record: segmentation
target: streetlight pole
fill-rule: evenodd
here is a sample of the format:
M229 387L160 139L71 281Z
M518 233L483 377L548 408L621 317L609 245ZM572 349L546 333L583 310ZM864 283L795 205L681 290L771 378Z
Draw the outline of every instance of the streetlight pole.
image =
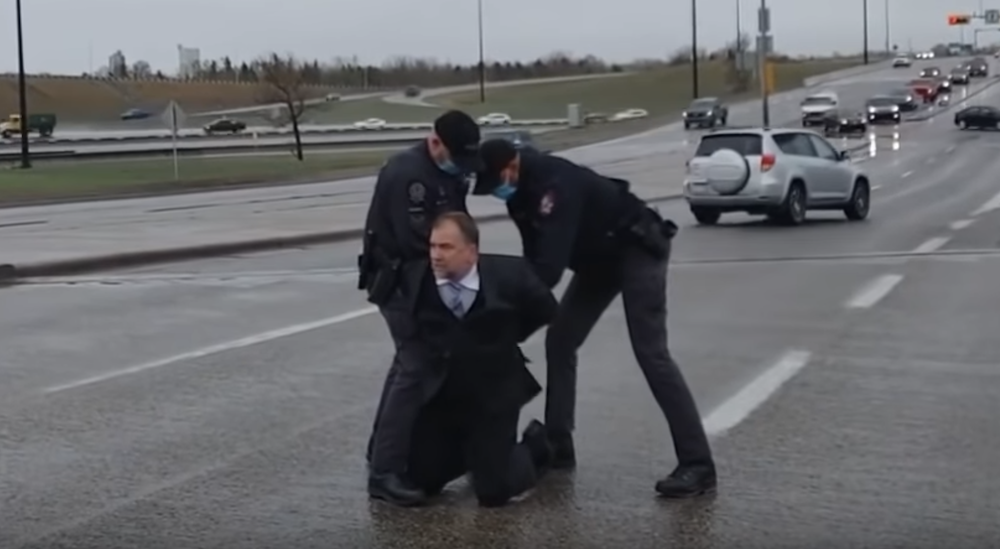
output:
M863 42L864 43L863 50L863 59L865 65L869 65L869 34L868 23L869 25L868 16L868 0L862 0L863 4L863 31L864 35Z
M884 0L885 34L885 45L886 53L887 57L891 57L892 53L891 44L890 17L890 13L889 0Z
M742 48L741 6L741 0L735 0L736 14L736 40L735 51L737 60L741 60Z
M692 92L693 98L699 98L699 83L698 60L697 20L697 0L691 0L691 13L692 41L691 45L692 65Z
M485 70L484 47L484 34L483 11L483 0L478 0L477 6L478 8L478 41L479 59L478 70L480 99L481 103L485 103L486 99L485 94Z
M17 33L18 67L19 104L20 126L21 148L21 167L25 169L31 168L30 152L29 147L29 130L27 104L26 77L24 59L22 13L21 0L16 0L16 23Z
M765 128L770 126L769 105L769 93L768 70L768 34L770 30L770 21L769 12L767 7L766 0L761 0L760 5L758 19L758 26L759 32L757 46L758 73L760 82L762 106L762 123Z

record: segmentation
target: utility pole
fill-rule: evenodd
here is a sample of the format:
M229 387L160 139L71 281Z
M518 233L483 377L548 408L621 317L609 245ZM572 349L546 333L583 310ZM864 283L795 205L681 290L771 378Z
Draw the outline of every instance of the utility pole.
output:
M863 4L863 31L864 35L863 42L863 57L865 66L869 64L869 35L868 4L868 0L862 0Z
M24 58L22 13L22 5L21 0L16 0L16 18L18 61L19 112L20 118L21 156L21 168L26 169L31 168L29 141L29 130L27 100L26 78Z
M691 44L692 68L692 95L695 99L699 97L699 82L698 59L697 20L697 0L691 0L691 12L692 40Z
M757 48L758 72L761 90L762 108L762 121L764 128L769 127L770 123L769 110L769 91L768 55L771 49L769 31L770 33L770 16L769 9L766 4L766 0L761 0L758 12L758 29L759 33L757 41Z
M481 103L485 103L486 99L485 94L485 69L484 46L484 32L483 9L483 0L478 0L478 31L479 71L479 83L480 99Z
M890 13L889 0L884 0L885 38L885 49L887 57L891 57L892 53L891 46L890 21Z

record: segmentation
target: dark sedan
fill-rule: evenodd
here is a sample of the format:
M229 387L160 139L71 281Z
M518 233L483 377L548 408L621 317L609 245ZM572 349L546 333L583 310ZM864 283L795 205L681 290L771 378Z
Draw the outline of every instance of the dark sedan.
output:
M1000 129L1000 109L989 106L969 106L955 114L954 119L955 125L962 129Z
M886 122L899 123L901 118L901 110L896 99L890 96L877 96L869 99L866 103L867 120L872 123Z
M868 126L865 114L857 111L841 109L829 111L824 118L824 134L829 136L865 134Z
M206 134L211 135L218 133L225 133L236 134L246 130L247 126L244 122L227 118L221 118L210 123L203 128Z
M941 72L940 68L936 67L928 67L921 70L920 75L921 78L928 78L940 76Z
M949 76L950 80L953 84L962 85L968 85L970 78L970 73L968 69L964 68L956 68L951 71Z
M683 113L684 128L688 129L693 126L702 127L714 127L718 125L726 126L728 117L728 108L717 98L711 97L695 99Z
M988 64L984 58L976 58L969 62L969 75L976 78L983 77L987 77L989 73Z
M917 98L910 88L900 88L885 95L892 98L895 100L901 111L906 112L917 110L920 105L918 96Z

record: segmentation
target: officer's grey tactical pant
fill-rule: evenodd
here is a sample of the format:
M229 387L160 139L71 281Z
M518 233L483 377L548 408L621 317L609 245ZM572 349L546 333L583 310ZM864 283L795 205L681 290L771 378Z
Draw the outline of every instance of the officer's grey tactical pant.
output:
M696 404L680 370L668 351L666 281L669 258L657 259L636 247L631 247L624 252L620 265L602 266L601 271L575 273L561 300L556 317L548 329L545 343L547 363L546 424L550 432L556 435L573 432L575 417L577 373L577 352L603 313L618 294L622 294L627 325L634 354L652 392L669 425L679 465L712 464L712 455Z
M394 358L386 377L374 422L372 434L369 440L366 456L371 472L376 474L393 473L400 474L404 473L407 465L415 420L423 403L423 388L419 379L412 374L419 369L412 367L404 367L405 360L416 360L416 357L400 352L400 341L397 335L407 329L399 323L412 322L408 315L399 311L395 303L379 309L385 319L395 347Z

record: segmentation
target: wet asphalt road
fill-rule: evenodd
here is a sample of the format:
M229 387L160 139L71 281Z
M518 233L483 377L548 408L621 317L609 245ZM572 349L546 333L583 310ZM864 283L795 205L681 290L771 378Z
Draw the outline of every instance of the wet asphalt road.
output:
M681 202L663 203L659 208L681 224L670 281L671 341L712 433L722 481L715 498L680 503L655 500L651 484L674 466L668 435L629 350L619 303L607 312L581 354L577 473L549 477L531 499L505 510L480 511L465 488L457 485L437 508L402 511L367 502L364 492L363 449L389 352L383 325L353 288L354 243L36 282L0 292L0 548L68 549L505 547L635 548L830 547L982 548L1000 545L1000 479L993 473L1000 449L999 369L1000 281L1000 133L959 133L946 117L911 128L901 139L881 138L867 166L876 189L871 220L853 225L834 213L816 213L803 228L786 229L734 214L717 227L697 227ZM509 223L484 228L486 251L520 251ZM542 346L536 340L526 348L541 379ZM532 403L523 420L541 413L541 400Z

